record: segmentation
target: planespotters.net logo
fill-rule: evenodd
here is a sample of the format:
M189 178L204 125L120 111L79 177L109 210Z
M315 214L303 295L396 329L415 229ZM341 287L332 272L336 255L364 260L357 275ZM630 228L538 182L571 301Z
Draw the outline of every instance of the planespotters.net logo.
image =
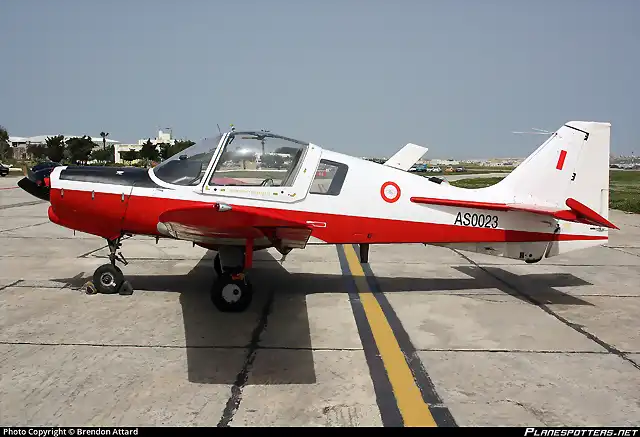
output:
M632 437L636 436L638 432L638 428L633 429L629 428L610 428L582 429L552 428L554 429L544 428L526 428L524 435L534 437L567 437L571 436L588 437Z

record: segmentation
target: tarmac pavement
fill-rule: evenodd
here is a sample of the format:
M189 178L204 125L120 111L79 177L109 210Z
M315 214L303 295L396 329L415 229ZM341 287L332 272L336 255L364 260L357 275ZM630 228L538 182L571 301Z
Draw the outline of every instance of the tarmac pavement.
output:
M219 313L210 302L208 292L213 275L212 253L186 242L136 237L123 241L122 251L130 264L123 268L135 291L133 295L87 295L81 289L97 267L108 261L104 240L56 226L47 219L47 204L15 188L18 177L0 178L0 423L6 426L143 426L147 425L244 426L413 426L487 425L510 426L638 426L640 414L640 216L611 210L610 219L622 229L610 232L609 245L552 258L533 264L421 245L372 246L368 265L360 265L353 246L311 246L291 253L282 265L272 251L259 252L251 275L256 294L249 311L239 314Z

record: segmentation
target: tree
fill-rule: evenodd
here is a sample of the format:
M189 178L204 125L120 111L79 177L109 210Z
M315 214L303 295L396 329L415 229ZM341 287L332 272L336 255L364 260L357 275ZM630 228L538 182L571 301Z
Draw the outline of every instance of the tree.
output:
M158 146L160 150L160 160L164 160L168 159L171 155L171 144L165 143L159 143Z
M284 166L284 159L282 156L274 154L266 154L261 156L261 161L264 167L279 169Z
M297 153L300 149L293 147L283 146L285 147L276 148L275 153L281 154L296 155Z
M103 144L103 150L106 150L106 138L109 134L110 133L105 133L103 130L100 134L101 138L102 136Z
M0 160L7 160L13 156L13 152L10 145L9 140L9 135L7 129L0 125Z
M92 152L90 156L92 160L95 160L100 162L113 163L115 159L115 154L114 145L110 145L105 148L101 149L97 149Z
M32 144L27 147L27 151L33 158L37 160L41 160L46 157L47 153L47 147L43 145L39 144Z
M120 153L120 156L123 161L127 161L130 162L139 159L139 152L134 150L130 151L124 151Z
M144 143L141 150L139 154L141 158L146 159L152 161L156 161L159 159L159 155L155 145L154 145L149 138L146 143Z
M69 154L70 160L75 163L87 164L86 163L95 145L92 140L90 136L83 136L69 139L66 143Z
M172 155L174 155L190 147L196 143L190 140L176 140L174 144L171 149L172 151Z
M46 138L46 156L52 161L57 163L61 162L64 156L65 149L64 136L59 134L58 136Z
M195 142L188 140L178 140L172 145L165 143L158 144L160 151L160 157L163 161L178 153L195 144Z

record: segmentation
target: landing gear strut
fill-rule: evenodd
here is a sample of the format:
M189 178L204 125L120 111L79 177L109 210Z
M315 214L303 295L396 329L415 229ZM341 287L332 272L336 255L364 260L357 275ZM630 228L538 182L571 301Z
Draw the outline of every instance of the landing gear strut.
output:
M121 253L116 253L121 246L121 237L114 240L107 240L110 253L109 258L111 263L102 265L96 269L93 275L93 287L96 292L104 294L113 294L118 293L122 295L128 295L132 294L133 290L129 282L125 280L124 276L120 268L116 266L116 260L121 261L124 265L128 264Z
M251 268L253 251L253 246L250 242L244 247L231 247L225 246L221 247L214 260L214 266L217 276L212 285L210 293L213 304L220 312L241 312L245 310L249 307L252 300L253 292L252 285L246 275L245 270Z

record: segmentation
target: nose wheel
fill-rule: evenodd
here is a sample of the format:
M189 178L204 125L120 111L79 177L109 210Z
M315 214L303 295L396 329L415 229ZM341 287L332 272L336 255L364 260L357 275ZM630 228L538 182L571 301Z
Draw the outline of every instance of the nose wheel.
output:
M93 285L98 293L107 294L113 294L118 293L124 281L124 275L120 268L111 264L104 264L96 269L93 275Z
M106 294L114 294L118 293L122 295L131 295L133 290L130 284L125 278L121 269L115 265L117 259L121 261L126 265L127 263L120 253L120 259L116 253L117 249L121 246L120 238L114 240L107 240L110 251L109 259L111 263L102 265L95 270L91 282L87 284L87 294L93 294L97 293Z

